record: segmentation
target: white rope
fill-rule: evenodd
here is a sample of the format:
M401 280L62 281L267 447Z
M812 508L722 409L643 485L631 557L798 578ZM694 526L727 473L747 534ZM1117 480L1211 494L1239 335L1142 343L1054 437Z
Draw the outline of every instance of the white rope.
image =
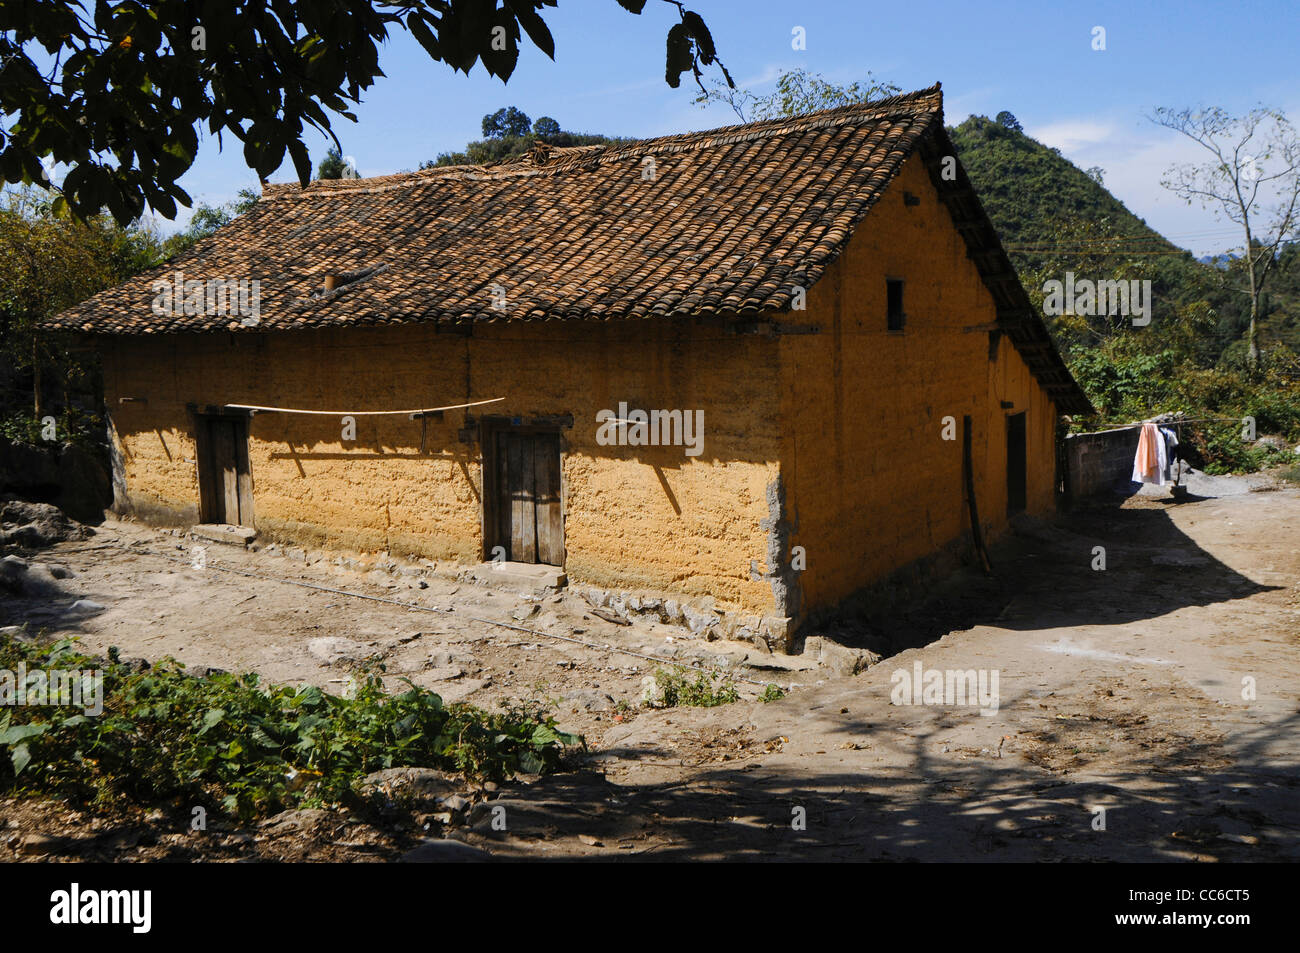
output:
M331 411L298 409L236 404L224 404L225 409L250 410L248 411L334 416L367 416L423 414L472 407L502 401L503 397L440 407L409 410L379 411Z

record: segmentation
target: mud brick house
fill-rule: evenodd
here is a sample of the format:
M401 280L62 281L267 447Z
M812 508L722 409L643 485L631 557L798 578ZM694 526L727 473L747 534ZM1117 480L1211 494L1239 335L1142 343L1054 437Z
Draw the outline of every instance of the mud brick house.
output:
M1043 513L1054 507L1058 415L1091 410L1031 306L945 134L939 86L876 103L611 147L545 148L498 166L438 168L368 179L267 186L255 208L163 268L97 296L56 320L91 337L102 356L120 510L163 523L245 523L267 538L476 564L494 557L561 566L572 583L673 597L779 639L801 620L936 554L996 535L1015 512Z

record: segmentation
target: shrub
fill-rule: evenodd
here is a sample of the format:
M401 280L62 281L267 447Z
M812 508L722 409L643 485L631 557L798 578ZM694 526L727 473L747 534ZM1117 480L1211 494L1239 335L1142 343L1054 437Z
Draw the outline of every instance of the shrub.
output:
M738 701L740 696L732 679L719 679L716 673L698 672L693 682L689 677L688 669L677 667L674 671L656 670L654 677L661 694L663 707L689 706L694 707L713 707Z
M107 661L89 658L69 639L43 647L0 636L0 669L102 670L104 713L90 717L75 707L6 707L0 717L0 789L63 796L103 806L122 796L145 804L166 801L219 805L225 812L247 818L302 804L335 803L350 798L353 784L371 771L398 766L436 767L499 781L518 772L540 773L556 770L566 747L583 744L581 737L558 730L553 719L514 712L492 713L464 704L445 705L437 694L410 684L404 693L387 694L377 673L365 671L351 697L332 696L313 686L263 685L255 674L187 675L182 665L169 658L142 672L122 664L112 650Z

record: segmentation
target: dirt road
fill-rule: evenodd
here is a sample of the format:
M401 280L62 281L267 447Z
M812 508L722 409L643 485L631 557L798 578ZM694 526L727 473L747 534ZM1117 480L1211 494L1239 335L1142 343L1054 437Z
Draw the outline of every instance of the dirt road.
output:
M859 675L843 675L807 656L771 656L743 642L713 642L642 616L622 626L603 620L576 592L529 595L420 570L357 573L314 554L246 553L210 546L211 561L247 574L191 567L191 543L131 524L107 524L89 541L61 544L37 558L72 570L57 598L0 604L0 626L21 618L59 633L78 632L91 648L237 670L252 669L275 681L310 681L339 691L349 663L379 656L392 674L481 705L522 698L547 698L564 726L585 732L593 750L584 770L494 791L450 836L496 856L685 859L1081 860L1271 860L1300 858L1300 741L1295 733L1300 688L1300 491L1222 479L1182 504L1158 495L1080 507L1050 526L1028 524L995 551L995 579L960 572L920 604L867 628L844 625L827 635L892 653ZM721 668L741 679L742 701L713 709L639 710L642 678L663 665L643 655ZM903 687L966 671L984 680L985 697L900 705ZM379 837L352 854L338 847L338 826L294 856L393 857L411 846ZM292 585L290 581L420 603L423 611ZM780 702L757 701L765 681L791 689ZM26 822L58 824L54 810ZM95 606L69 612L76 598Z

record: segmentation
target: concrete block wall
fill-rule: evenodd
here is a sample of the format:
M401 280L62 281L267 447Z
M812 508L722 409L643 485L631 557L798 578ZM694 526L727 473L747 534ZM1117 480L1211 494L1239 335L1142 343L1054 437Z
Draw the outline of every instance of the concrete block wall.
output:
M1070 435L1066 439L1066 485L1070 497L1080 498L1102 492L1127 489L1130 484L1133 465L1141 430L1138 425L1096 432Z

